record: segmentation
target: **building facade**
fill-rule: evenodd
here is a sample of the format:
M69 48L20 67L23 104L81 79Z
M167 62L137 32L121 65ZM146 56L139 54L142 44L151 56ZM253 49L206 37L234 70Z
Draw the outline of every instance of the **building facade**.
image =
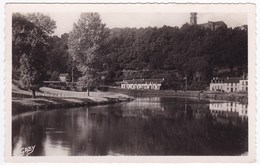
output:
M208 21L207 23L197 24L197 13L195 12L191 12L190 15L190 25L197 25L201 27L206 29L208 28L214 31L215 30L219 28L220 27L227 27L227 25L222 21Z
M59 79L61 83L62 82L65 83L70 81L70 78L68 73L62 73L59 75Z
M125 89L129 89L144 90L160 90L161 88L162 82L165 80L163 79L135 79L131 80L123 80L121 83L121 88Z
M221 78L215 77L211 80L210 87L210 91L214 91L231 92L248 92L248 82L247 77L243 76L244 77L233 77Z

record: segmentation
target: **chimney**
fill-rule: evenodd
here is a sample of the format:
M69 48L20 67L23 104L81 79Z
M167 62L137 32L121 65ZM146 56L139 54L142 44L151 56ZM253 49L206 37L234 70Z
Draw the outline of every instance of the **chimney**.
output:
M245 81L246 77L246 76L244 72L243 73L243 78Z

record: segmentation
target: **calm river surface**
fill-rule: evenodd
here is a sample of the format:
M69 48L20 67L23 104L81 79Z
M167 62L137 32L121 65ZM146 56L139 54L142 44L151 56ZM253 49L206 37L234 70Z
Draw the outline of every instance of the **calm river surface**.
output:
M73 155L71 156L84 155L239 155L246 154L248 150L248 130L247 105L243 105L231 102L212 102L193 99L153 97L147 98L138 98L132 102L123 103L111 105L43 111L21 114L13 117L12 124L12 154L16 156L20 155L21 148L35 145L34 152L28 156L60 156Z

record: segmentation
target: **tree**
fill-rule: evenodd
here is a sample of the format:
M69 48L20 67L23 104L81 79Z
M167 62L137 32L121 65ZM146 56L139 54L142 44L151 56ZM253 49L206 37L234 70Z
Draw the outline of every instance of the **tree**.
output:
M30 54L31 48L31 44L32 40L31 35L30 35L35 27L35 25L27 20L24 15L22 15L19 13L14 13L12 16L12 70L15 71L19 69L20 65L20 59L23 54Z
M34 63L33 65L34 62L31 57L30 57L25 54L23 54L20 60L20 67L21 71L20 78L19 82L22 88L25 89L30 89L32 92L32 97L35 98L35 90L37 90L39 88L41 80L41 73L37 68L33 67Z
M74 24L73 29L69 35L68 44L69 52L72 57L73 61L75 61L77 68L82 74L82 75L78 80L77 84L83 88L87 88L87 92L92 87L100 82L101 78L102 64L103 53L102 48L104 41L107 36L107 32L104 25L101 21L100 15L97 13L82 13L79 20L78 20L77 24ZM88 94L89 96L89 91Z
M68 34L66 33L62 35L61 36L61 37L56 36L56 35L49 37L48 42L47 60L47 64L46 65L48 70L47 71L48 79L53 80L57 80L60 73L64 73L66 72L71 74L72 80L75 75L73 77L74 71L74 65L70 55L69 56L68 47Z
M38 27L43 33L43 34L50 35L54 33L54 29L56 29L56 22L53 20L48 16L44 15L40 13L31 13L26 16L27 20L28 20L33 23L34 23L34 25Z
M21 87L32 91L32 97L35 98L35 92L41 85L44 78L45 69L47 39L49 35L53 33L55 27L55 21L51 20L49 16L45 16L41 14L29 14L26 16L19 14L13 14L13 22L15 22L12 27L13 33L13 50L20 49L19 53L23 55L19 58L13 58L14 59L19 59L19 68L20 72L19 79L20 85ZM15 51L12 56L15 57L20 54ZM19 48L17 48L19 44Z

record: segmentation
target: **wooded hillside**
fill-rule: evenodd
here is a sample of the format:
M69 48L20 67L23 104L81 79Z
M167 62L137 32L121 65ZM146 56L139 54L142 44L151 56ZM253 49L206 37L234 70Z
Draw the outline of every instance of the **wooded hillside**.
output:
M94 46L83 49L89 51L95 49L92 54L98 62L92 61L90 70L96 69L104 77L99 84L104 85L115 85L115 81L120 81L124 79L141 78L165 78L164 89L183 89L185 77L188 79L188 89L193 90L197 90L206 89L210 81L213 76L240 76L247 71L248 56L247 51L247 28L238 27L234 28L220 27L215 30L204 28L198 25L193 25L185 24L181 27L173 27L165 26L161 27L133 28L118 28L110 29L101 23L102 19L97 13L86 15L96 19L102 31L102 40L97 42L93 36L92 38ZM21 73L21 63L25 64L26 60L21 60L22 55L25 57L31 53L32 44L30 40L35 39L31 35L36 26L44 37L44 41L39 41L33 51L34 58L37 63L36 68L39 66L45 71L41 75L41 80L57 80L59 74L67 72L73 77L75 81L82 78L84 67L79 70L79 64L82 60L73 59L74 55L70 54L68 40L72 33L64 34L61 37L49 35L41 27L36 25L26 17L20 14L13 14L13 72L17 73ZM80 44L85 43L90 40L87 35L79 41L75 40ZM98 32L92 34L94 30L87 32L90 34L99 37ZM91 28L90 24L86 24ZM85 53L82 51L80 55ZM94 55L98 52L98 56Z

